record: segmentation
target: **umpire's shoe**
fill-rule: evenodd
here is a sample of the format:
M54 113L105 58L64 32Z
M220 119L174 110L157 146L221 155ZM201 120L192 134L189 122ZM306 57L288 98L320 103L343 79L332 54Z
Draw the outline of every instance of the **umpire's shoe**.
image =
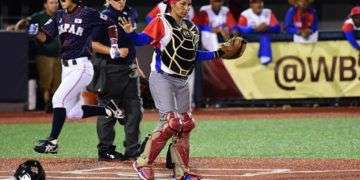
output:
M116 151L99 151L98 154L98 160L101 161L124 161L124 155Z
M111 111L111 115L106 117L108 117L108 118L112 117L118 119L123 119L125 117L123 111L116 105L115 101L111 99L109 103L108 104L105 108Z
M48 154L46 153L56 154L58 150L58 146L59 147L57 143L57 139L48 138L44 140L39 140L38 144L34 147L34 150L39 153L43 153Z

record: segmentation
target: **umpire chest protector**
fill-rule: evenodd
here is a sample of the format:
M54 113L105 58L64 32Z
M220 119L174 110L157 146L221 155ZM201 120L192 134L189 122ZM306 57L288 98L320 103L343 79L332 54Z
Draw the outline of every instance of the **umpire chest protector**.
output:
M196 26L191 22L185 19L179 24L169 15L165 14L162 18L165 26L169 28L171 32L170 39L169 43L165 45L162 49L161 53L161 57L163 64L178 75L182 76L186 76L190 75L193 70L195 62L196 54L196 50L198 49L199 37L199 32Z

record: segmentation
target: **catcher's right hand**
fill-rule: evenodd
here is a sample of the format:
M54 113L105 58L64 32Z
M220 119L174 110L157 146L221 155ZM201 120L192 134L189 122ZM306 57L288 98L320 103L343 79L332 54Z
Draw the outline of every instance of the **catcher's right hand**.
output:
M221 55L222 58L227 59L236 59L242 56L246 48L247 41L241 37L237 36L235 36L226 42L220 45L219 51Z

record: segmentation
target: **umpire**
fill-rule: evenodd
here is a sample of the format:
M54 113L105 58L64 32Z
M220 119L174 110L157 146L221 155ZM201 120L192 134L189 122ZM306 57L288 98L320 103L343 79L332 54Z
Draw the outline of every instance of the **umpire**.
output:
M100 116L97 121L97 131L99 140L98 149L99 161L126 160L135 159L139 154L140 143L139 139L140 133L139 127L142 116L142 100L140 96L139 83L139 78L137 73L136 52L134 44L132 42L126 35L122 28L118 25L118 45L121 50L127 47L128 51L127 57L121 56L115 60L110 58L110 56L105 54L101 54L101 52L109 52L105 50L110 46L109 38L107 35L105 27L101 28L94 32L92 46L96 53L96 61L106 62L104 66L104 73L100 73L100 77L105 74L106 78L103 89L103 93L98 94L99 105L104 105L108 104L110 100L114 100L117 105L124 111L125 119L113 119ZM132 19L132 22L136 22L138 16L136 10L126 5L126 0L107 0L106 8L101 13L103 17L113 20L117 24L119 18L123 17ZM117 121L122 125L124 125L125 139L123 144L125 148L124 154L115 151L116 146L114 146L115 131L114 127Z

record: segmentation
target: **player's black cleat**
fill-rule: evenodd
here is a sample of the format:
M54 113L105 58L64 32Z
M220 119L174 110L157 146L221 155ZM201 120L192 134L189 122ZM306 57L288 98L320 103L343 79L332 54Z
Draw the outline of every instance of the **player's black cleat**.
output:
M124 119L125 116L124 115L123 111L118 107L114 101L114 100L111 99L109 103L108 104L105 108L111 111L111 115L106 117L112 117L118 119Z
M55 139L48 139L50 138L43 140L39 140L38 144L34 147L34 150L39 153L41 153L48 154L46 153L56 154L58 150L59 145L58 147L57 140Z
M124 161L124 156L123 154L116 151L99 151L98 154L98 160L101 161Z

